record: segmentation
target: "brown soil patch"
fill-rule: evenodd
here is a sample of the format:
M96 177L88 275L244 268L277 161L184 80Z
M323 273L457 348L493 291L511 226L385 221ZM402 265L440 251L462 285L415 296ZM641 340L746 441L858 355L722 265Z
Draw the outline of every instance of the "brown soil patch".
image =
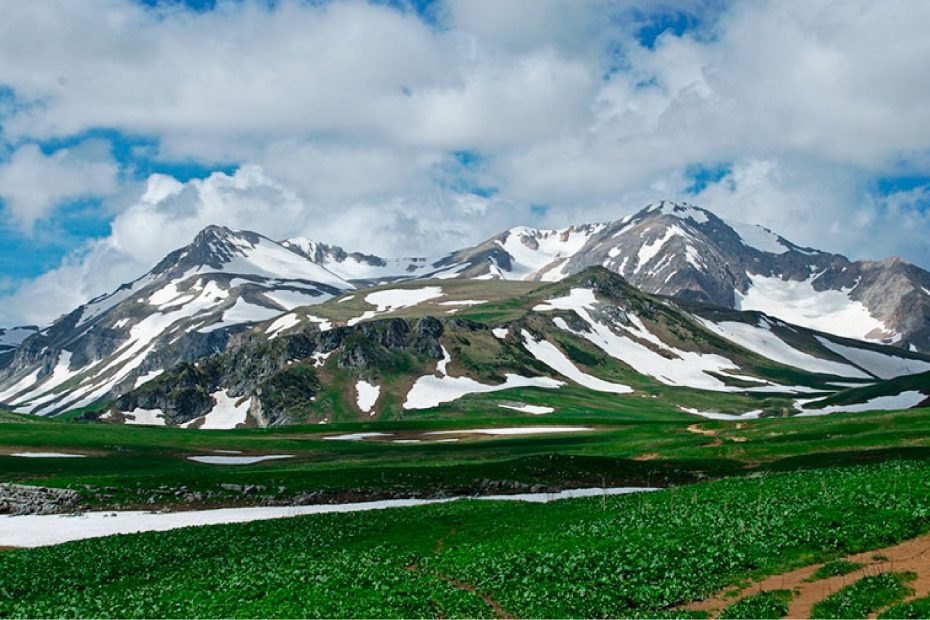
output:
M13 550L20 549L21 549L21 547L9 546L0 546L0 552Z
M688 426L686 430L689 432L705 436L711 438L711 443L706 444L702 447L716 447L721 446L723 442L717 435L717 431L701 428L699 422Z
M633 457L633 460L638 461L649 461L656 460L661 458L659 454L654 452L646 453L638 455Z
M725 607L747 596L765 591L784 589L796 592L789 604L788 618L809 618L813 605L839 590L865 576L888 572L915 572L918 578L908 585L916 591L908 600L930 595L930 534L897 545L847 556L846 560L863 564L863 568L848 574L809 582L813 574L822 564L816 564L782 574L768 577L741 590L737 596L726 596L725 592L733 592L731 587L711 598L685 605L683 609L707 611L714 617ZM886 559L876 560L875 555Z

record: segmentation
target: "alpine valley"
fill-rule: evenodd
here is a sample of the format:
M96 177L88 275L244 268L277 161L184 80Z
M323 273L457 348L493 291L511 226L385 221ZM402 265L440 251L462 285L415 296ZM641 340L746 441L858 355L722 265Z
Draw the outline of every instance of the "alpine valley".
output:
M0 330L0 405L19 413L203 429L401 419L411 416L456 417L480 410L542 415L570 405L621 413L657 403L666 411L721 420L910 408L930 403L930 273L896 258L869 263L796 245L766 228L725 221L697 206L660 201L618 221L550 230L516 227L477 245L437 257L392 259L343 249L302 238L275 241L252 232L210 226L141 277L70 312L46 327Z

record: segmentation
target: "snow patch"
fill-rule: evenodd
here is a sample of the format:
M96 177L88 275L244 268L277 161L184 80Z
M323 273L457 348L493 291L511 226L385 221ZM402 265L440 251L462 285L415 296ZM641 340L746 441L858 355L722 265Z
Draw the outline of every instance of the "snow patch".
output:
M728 221L726 222L738 235L743 245L766 253L777 254L781 254L785 253L790 249L781 243L778 235L763 226Z
M790 323L834 334L862 340L870 339L869 334L881 334L870 338L879 340L887 336L888 332L883 323L873 317L862 303L849 298L847 293L833 290L816 291L813 286L814 277L799 281L749 274L751 284L746 293L736 292L736 310L755 310L778 317Z
M515 404L509 403L499 403L498 407L517 411L534 415L541 415L551 413L555 411L553 407L526 404L524 403Z
M293 455L272 455L250 456L232 456L210 455L192 456L186 458L191 461L205 464L222 465L242 465L258 463L263 461L278 460L293 458Z
M137 408L132 411L123 413L126 424L138 425L165 426L166 422L164 412L158 409L149 409Z
M374 317L378 315L417 305L426 301L443 296L444 292L441 287L433 286L405 289L389 289L367 294L364 299L366 303L376 306L375 310L366 311L361 316L350 319L347 323L350 327L360 322Z
M927 399L928 395L914 390L910 390L893 395L875 397L864 402L860 403L844 405L833 405L818 409L806 409L802 406L812 401L799 401L795 404L803 411L796 417L808 417L825 415L840 412L861 412L883 410L892 410L907 409L915 407Z
M369 383L363 379L359 379L356 384L356 391L357 397L356 399L357 405L362 412L368 413L372 411L380 395L381 387L378 385Z
M537 359L557 372L578 384L596 391L620 394L627 394L633 392L632 388L626 385L612 383L587 374L578 369L556 346L545 340L535 340L528 331L522 330L525 348Z
M816 338L823 346L845 358L881 379L890 379L900 376L923 373L930 370L930 362L891 355L863 348L856 348L834 342L826 338L816 336Z

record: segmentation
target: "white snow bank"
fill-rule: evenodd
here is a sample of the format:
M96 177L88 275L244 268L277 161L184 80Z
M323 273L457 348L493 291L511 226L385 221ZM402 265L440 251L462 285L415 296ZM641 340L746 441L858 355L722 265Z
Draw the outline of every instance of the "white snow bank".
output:
M758 419L764 411L761 410L755 410L739 414L732 414L717 412L710 412L700 411L696 409L684 407L678 407L682 411L705 418L715 420L741 420Z
M469 377L456 377L428 375L418 378L411 390L408 394L403 405L403 409L423 409L435 407L443 403L451 402L467 394L492 392L521 387L536 387L552 389L565 385L560 381L546 377L526 377L509 373L505 376L505 382L497 385L483 384Z
M534 311L563 310L572 310L591 327L590 331L575 331L560 317L554 318L554 324L559 328L589 341L612 357L621 361L640 373L648 375L668 385L675 385L720 391L742 391L742 389L730 386L708 373L712 372L721 373L740 370L733 362L723 356L679 350L666 344L649 330L637 316L627 313L628 324L606 324L594 319L591 312L597 302L593 290L574 288L567 296L548 300L546 304L536 305ZM664 351L666 355L659 354L654 348Z
M524 426L518 427L480 428L437 431L431 431L424 434L429 435L448 435L471 434L481 434L499 436L522 435L561 433L588 431L595 430L591 427L573 426Z
M790 323L834 334L864 340L871 333L874 340L876 333L886 337L888 333L883 323L871 316L867 308L860 302L850 299L846 292L832 290L816 291L813 286L813 277L806 280L799 281L749 274L751 284L746 293L736 292L736 308L742 310L755 310L778 317Z
M181 424L182 428L189 428L198 420L204 420L198 428L202 430L222 430L235 428L239 425L246 423L248 411L251 403L251 398L247 398L237 405L237 401L242 397L231 397L226 390L216 391L211 396L216 402L212 410L203 417Z
M194 456L188 457L188 460L200 463L220 465L229 465L252 464L272 460L277 460L293 458L293 455L271 455L249 456L230 456L204 455L202 456Z
M360 441L371 438L392 436L392 433L370 432L360 432L356 433L352 433L331 436L327 436L322 439L326 440L349 441Z
M518 411L520 412L529 413L533 415L540 415L554 412L556 410L551 407L535 405L525 404L524 403L516 404L500 403L499 407Z
M727 221L726 223L736 231L744 245L766 253L781 254L786 252L790 249L781 243L777 234L762 226L737 222Z
M165 426L166 422L164 412L158 409L149 409L137 408L130 412L124 412L125 424L142 425Z
M817 336L816 338L823 346L840 355L878 377L882 379L890 379L900 376L920 373L930 371L930 362L906 358L873 351L868 349L851 347L834 342L826 338Z
M184 527L236 523L319 514L356 512L444 503L468 499L544 502L575 498L653 491L658 489L621 487L620 488L570 489L559 492L511 495L493 495L469 498L458 497L435 499L398 499L340 504L323 504L298 506L230 508L196 511L157 513L140 511L90 512L79 515L36 515L0 516L0 546L36 547L119 534L128 534L149 531L165 531Z
M626 385L612 383L585 373L576 367L556 346L545 340L535 340L529 332L523 329L522 334L526 348L535 358L569 379L580 385L596 391L620 394L627 394L633 392L632 388Z
M910 390L894 395L876 397L861 403L845 405L833 405L818 409L805 409L801 406L802 412L797 417L808 417L825 415L840 412L858 412L907 409L918 405L927 399L928 395L914 390Z
M817 357L794 348L771 331L771 324L763 318L758 326L734 321L726 321L718 323L695 317L705 328L746 349L776 362L815 373L821 373L854 378L871 378L866 373L850 365Z
M87 456L83 454L68 453L50 452L30 452L21 452L13 453L9 456L27 458L84 458Z
M400 289L390 289L374 292L365 296L364 301L369 304L376 306L376 310L368 310L358 317L350 319L347 324L351 326L381 314L412 306L443 296L443 289L434 285L420 288Z
M505 339L508 334L508 328L492 328L492 333L496 338L501 339Z
M369 383L363 379L359 379L356 384L357 404L360 410L365 413L371 412L379 397L381 388L379 385Z

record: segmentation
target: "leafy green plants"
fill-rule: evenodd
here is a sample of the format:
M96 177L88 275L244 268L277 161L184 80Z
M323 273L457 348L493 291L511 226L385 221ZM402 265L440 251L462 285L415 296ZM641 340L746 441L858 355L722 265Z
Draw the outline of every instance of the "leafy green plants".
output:
M771 590L748 596L725 608L720 615L720 619L777 619L782 618L788 614L788 603L793 595L790 590Z
M864 564L840 559L827 562L818 568L812 576L811 580L818 580L836 576L845 575L856 571L864 566Z
M828 619L863 618L870 614L906 597L914 591L905 584L917 578L914 573L882 573L877 575L867 576L833 594L812 607L811 617Z

